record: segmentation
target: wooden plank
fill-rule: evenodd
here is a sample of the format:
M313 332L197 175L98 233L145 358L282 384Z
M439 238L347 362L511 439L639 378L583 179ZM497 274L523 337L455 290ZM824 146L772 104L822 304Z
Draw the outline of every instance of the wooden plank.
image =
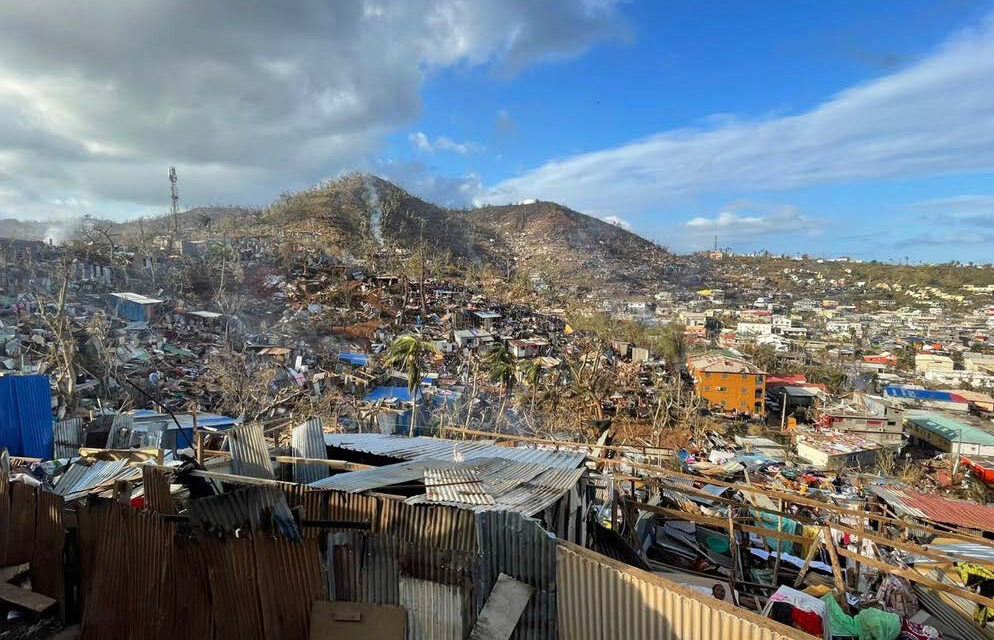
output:
M516 580L501 572L491 592L485 605L479 615L470 635L470 640L508 640L512 634L535 589L533 586Z
M862 556L839 546L837 550L839 555L873 566L883 572L893 574L936 590L951 594L978 604L994 608L994 599L982 596L965 588L945 584L923 576L915 571L894 566L866 556Z
M327 466L332 469L344 471L358 471L376 468L375 466L336 460L295 457L290 456L274 456L275 462L291 464L318 464Z
M829 527L825 526L822 530L822 538L829 555L831 561L835 588L835 598L839 603L843 611L847 611L848 607L845 597L846 590L844 580L842 575L835 542Z
M705 516L701 514L685 512L641 503L632 503L634 507L641 510L668 516L678 519L688 520L697 523L715 527L719 529L727 529L727 520ZM810 540L798 535L784 533L779 533L773 530L738 523L734 523L735 528L747 533L754 533L766 537L770 537L802 544L807 544Z
M821 543L821 539L824 534L823 530L819 530L818 535L812 540L803 564L793 585L794 588L799 588L803 581L803 579L807 572L813 559L815 554Z
M4 582L0 584L0 600L11 605L38 613L42 613L56 604L56 600L29 590L20 588L8 583Z

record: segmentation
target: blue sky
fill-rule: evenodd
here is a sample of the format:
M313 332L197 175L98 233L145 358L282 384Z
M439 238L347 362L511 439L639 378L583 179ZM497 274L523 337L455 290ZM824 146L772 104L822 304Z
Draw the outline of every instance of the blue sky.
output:
M951 38L984 24L992 6L982 3L917 1L900 3L694 2L634 3L621 7L629 30L568 61L539 63L513 74L493 66L451 67L430 75L423 86L421 119L390 137L386 157L400 161L417 159L435 175L476 176L484 187L523 175L553 160L619 147L647 136L690 127L708 129L725 121L774 119L809 112L846 89L896 74L936 55ZM990 164L965 170L939 166L898 176L858 175L814 181L810 186L772 188L714 184L644 202L588 203L582 195L583 172L575 174L579 196L571 203L568 189L514 191L519 196L555 199L592 214L620 216L637 231L682 251L708 245L716 232L722 245L743 251L765 248L778 251L846 254L862 258L989 261L992 241L978 225L936 225L935 214L992 213L994 207L980 211L924 202L994 194L994 178ZM738 223L686 226L694 218L718 219L723 211L739 217L774 219L754 232ZM420 149L409 137L415 133L468 145L454 149ZM993 79L988 106L994 106ZM972 201L983 209L991 203Z
M177 166L182 206L218 204L266 205L278 196L354 170L375 172L436 203L461 206L545 198L615 222L682 252L710 246L716 233L721 245L737 251L761 250L902 260L991 262L994 232L994 1L926 0L875 2L564 0L242 0L235 11L223 0L137 2L51 0L0 3L0 216L70 222L85 214L121 219L162 213L169 207L167 168Z

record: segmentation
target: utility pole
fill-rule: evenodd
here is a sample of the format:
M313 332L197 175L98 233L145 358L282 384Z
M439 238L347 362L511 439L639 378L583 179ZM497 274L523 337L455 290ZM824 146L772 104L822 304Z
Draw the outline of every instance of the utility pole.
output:
M170 166L168 174L171 187L171 210L173 221L173 230L174 236L178 234L178 203L179 199L177 181L177 173L175 167Z

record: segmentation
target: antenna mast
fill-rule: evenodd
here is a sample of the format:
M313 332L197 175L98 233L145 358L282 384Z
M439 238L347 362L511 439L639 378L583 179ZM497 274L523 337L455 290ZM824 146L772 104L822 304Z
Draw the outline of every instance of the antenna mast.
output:
M179 199L177 181L177 173L175 167L170 167L169 170L168 175L171 187L171 211L173 219L174 234L178 234L178 212L179 214L178 203Z

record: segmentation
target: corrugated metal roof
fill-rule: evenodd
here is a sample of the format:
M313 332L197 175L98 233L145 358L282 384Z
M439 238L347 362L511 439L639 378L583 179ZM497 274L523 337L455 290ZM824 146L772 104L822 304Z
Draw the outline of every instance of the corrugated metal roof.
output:
M399 604L407 610L408 623L407 640L462 640L462 593L458 587L401 575L399 582Z
M419 436L415 437L375 433L356 434L325 434L325 441L328 446L407 460L430 458L438 460L457 460L460 456L464 460L483 457L498 458L540 464L547 467L574 468L580 465L585 458L585 454L572 451L561 451L524 447L505 447L495 446L492 441L459 441Z
M95 489L109 484L118 479L135 478L141 476L141 470L137 468L129 468L127 458L113 461L95 461L89 466L80 462L73 463L60 477L53 490L57 494L62 496L67 500L72 500L82 496Z
M487 493L475 469L469 468L453 468L449 469L427 468L424 472L424 481L426 489L426 500L430 502L472 505L487 505L491 506L495 504L494 497Z
M938 413L914 410L905 411L905 419L915 425L931 432L950 442L985 445L990 446L994 445L994 434L971 424L950 418Z
M576 640L640 640L646 638L665 640L777 640L785 638L800 640L815 640L812 636L742 608L720 601L659 577L612 560L571 544L559 541L557 553L557 608L560 637Z
M232 536L239 529L253 531L265 524L274 524L276 529L284 539L295 541L300 539L300 532L295 522L283 491L276 487L249 485L217 495L192 500L188 503L187 512L192 522L210 529L218 529Z
M232 470L234 474L267 479L275 479L269 455L269 449L264 436L261 424L256 423L232 428L227 431L229 447L232 455Z
M39 458L47 460L52 458L52 421L51 390L48 376L38 375L2 375L0 379L0 449L5 448L14 456L22 456Z
M901 515L906 515L925 520L985 531L994 532L994 508L987 507L961 500L956 500L919 492L895 486L870 485L869 490L885 501Z
M53 459L66 459L78 456L78 451L82 443L82 418L73 418L73 419L56 422L53 427Z
M511 637L515 640L554 640L558 637L556 587L556 542L536 521L514 512L502 511L490 511L476 513L477 537L480 545L474 587L476 612L481 611L497 579L501 572L532 586L536 589Z
M965 616L972 612L975 606L971 604L970 609L961 612L943 600L937 593L918 584L912 585L921 605L934 619L939 626L944 638L954 638L958 640L990 640L990 636L986 634Z
M432 467L439 468L455 466L459 463L426 459L417 461L404 462L366 470L344 473L311 483L311 487L319 489L330 489L355 493L372 490L398 484L419 481L423 478L425 469Z
M291 450L294 457L317 459L327 459L327 448L324 441L323 423L321 418L313 418L294 428L292 432ZM328 477L329 470L327 466L319 464L293 464L293 471L294 482L309 484Z
M419 459L362 471L340 474L312 484L313 488L332 489L356 493L423 480L426 473L470 473L470 477L480 481L479 489L471 489L463 477L456 475L443 484L456 483L458 489L477 495L472 501L454 492L430 492L407 499L408 504L434 503L474 509L501 509L518 511L527 515L538 513L558 500L576 484L585 471L585 467L567 468L549 468L539 464L496 458L472 458L461 463L447 460ZM486 499L483 495L491 496L492 501Z

